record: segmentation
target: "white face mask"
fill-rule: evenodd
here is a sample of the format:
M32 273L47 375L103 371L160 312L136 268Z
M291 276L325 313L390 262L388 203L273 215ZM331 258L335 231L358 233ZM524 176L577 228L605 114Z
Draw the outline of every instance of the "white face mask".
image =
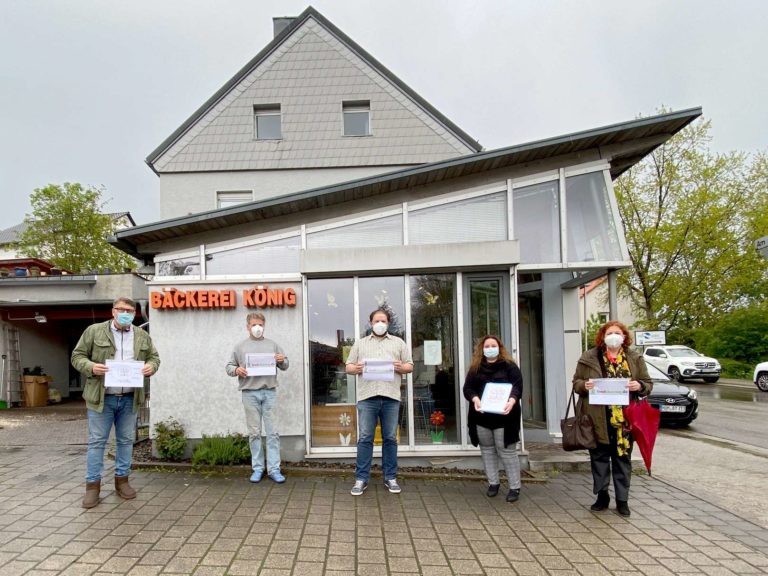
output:
M483 352L485 357L490 359L498 357L499 353L499 348L497 347L487 347L482 350L484 351Z
M604 341L607 347L614 349L618 348L624 343L624 338L623 334L609 334L604 337Z
M387 331L388 327L387 323L380 321L374 324L372 328L373 328L373 332L378 336L383 336Z
M263 326L257 324L251 327L250 331L254 338L260 338L263 334L264 330Z

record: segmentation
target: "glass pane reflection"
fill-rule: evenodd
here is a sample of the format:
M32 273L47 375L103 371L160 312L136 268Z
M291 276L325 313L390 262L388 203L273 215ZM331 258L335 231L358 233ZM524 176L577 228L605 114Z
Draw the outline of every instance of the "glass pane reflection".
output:
M309 325L309 337L311 381L311 446L356 446L355 377L345 374L345 360L354 341L353 280L349 279L312 279L307 282Z
M415 443L420 445L435 443L459 443L458 392L454 356L456 333L455 275L412 275L410 284L412 340L414 362L413 387Z

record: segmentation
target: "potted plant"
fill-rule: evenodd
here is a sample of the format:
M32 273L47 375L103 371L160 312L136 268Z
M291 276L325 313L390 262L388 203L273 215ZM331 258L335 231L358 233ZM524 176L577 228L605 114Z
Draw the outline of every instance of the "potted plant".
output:
M443 441L445 429L444 431L445 415L439 410L434 410L430 416L430 423L432 427L431 432L431 436L433 444L441 444Z

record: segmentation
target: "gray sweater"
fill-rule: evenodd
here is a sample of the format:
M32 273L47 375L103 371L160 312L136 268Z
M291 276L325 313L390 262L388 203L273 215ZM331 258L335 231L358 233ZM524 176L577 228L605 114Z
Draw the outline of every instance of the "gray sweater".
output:
M226 371L229 376L236 376L236 370L239 366L246 367L246 354L253 353L263 353L284 354L282 348L273 341L266 338L256 339L248 337L236 345L226 366ZM260 376L238 377L239 387L240 390L255 390L263 388L274 388L278 385L277 376ZM277 366L280 370L287 370L289 364L287 356L282 363L278 363Z

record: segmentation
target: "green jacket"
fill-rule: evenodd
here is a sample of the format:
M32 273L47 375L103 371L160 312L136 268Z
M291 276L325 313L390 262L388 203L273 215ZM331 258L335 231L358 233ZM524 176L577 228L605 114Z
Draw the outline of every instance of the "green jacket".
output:
M116 348L110 326L112 320L92 325L85 330L71 355L71 362L74 368L87 377L83 392L83 397L88 408L98 412L103 412L105 394L104 377L93 375L92 370L94 364L104 364L107 359L115 359ZM158 370L160 363L159 355L148 333L141 328L134 326L134 359L151 365L154 373ZM134 399L134 412L144 401L144 388L135 390ZM148 385L149 379L144 378L144 386Z
M577 406L577 413L590 415L594 423L596 436L598 443L609 444L606 412L605 405L597 405L593 406L589 404L588 392L584 383L591 378L602 378L606 376L602 372L597 348L592 348L583 353L579 360L572 380L574 392L580 397ZM642 389L635 394L640 397L649 396L653 387L645 362L641 354L634 350L626 349L626 357L630 370L632 380L636 380L642 385Z

